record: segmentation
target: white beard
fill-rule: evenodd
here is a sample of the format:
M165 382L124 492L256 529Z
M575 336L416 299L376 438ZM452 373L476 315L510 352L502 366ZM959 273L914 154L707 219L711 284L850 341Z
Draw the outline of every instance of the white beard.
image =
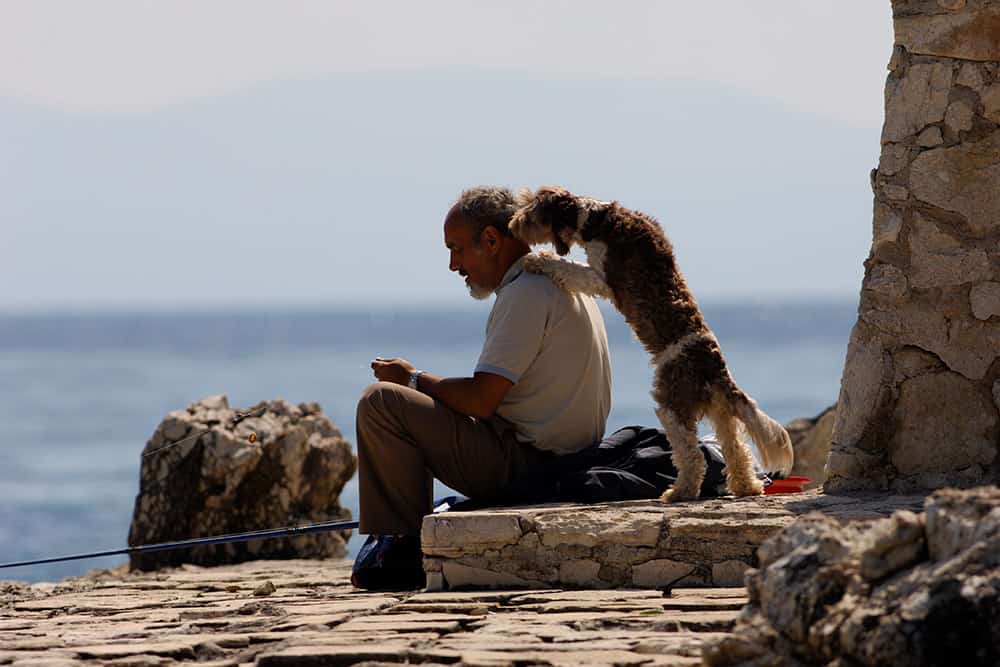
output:
M473 299L480 300L485 300L494 294L494 290L476 285L475 283L469 282L467 284L467 288Z

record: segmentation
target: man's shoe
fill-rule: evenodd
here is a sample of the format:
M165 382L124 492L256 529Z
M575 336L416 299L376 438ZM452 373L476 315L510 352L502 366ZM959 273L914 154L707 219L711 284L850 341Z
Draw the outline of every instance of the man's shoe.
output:
M369 535L358 554L353 565L351 583L358 588L381 591L396 590L411 590L425 587L426 583L423 567L419 536Z

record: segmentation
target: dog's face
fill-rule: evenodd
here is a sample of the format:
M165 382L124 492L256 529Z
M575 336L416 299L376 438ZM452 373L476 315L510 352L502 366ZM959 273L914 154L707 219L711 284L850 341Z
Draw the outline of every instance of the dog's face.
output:
M521 192L517 198L518 208L509 224L509 228L513 236L531 245L542 243L551 243L560 256L568 253L577 233L579 206L578 199L568 191L558 186L545 186L533 193L526 190Z

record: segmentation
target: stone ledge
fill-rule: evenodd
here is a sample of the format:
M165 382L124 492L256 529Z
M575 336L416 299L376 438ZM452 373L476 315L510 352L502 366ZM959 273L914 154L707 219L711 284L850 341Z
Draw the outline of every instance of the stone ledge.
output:
M425 518L422 530L422 545L429 590L472 588L530 588L563 587L596 588L695 586L743 586L743 571L756 565L756 547L802 514L815 511L847 521L877 519L900 509L920 510L924 495L833 495L812 491L807 493L739 498L732 497L669 505L654 500L607 503L594 505L556 504L437 514Z

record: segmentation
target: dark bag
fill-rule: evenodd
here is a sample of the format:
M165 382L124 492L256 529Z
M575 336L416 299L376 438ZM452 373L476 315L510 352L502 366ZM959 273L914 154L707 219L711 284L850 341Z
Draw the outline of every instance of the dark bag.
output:
M672 462L670 445L662 430L638 426L627 426L616 431L594 446L578 452L556 458L530 471L491 497L460 504L454 509L471 509L475 507L552 502L576 502L587 503L657 498L676 481L677 471ZM717 497L725 494L725 465L720 445L713 437L699 438L699 446L706 461L706 474L701 489L701 497ZM758 478L768 483L768 477L760 467L755 465Z

